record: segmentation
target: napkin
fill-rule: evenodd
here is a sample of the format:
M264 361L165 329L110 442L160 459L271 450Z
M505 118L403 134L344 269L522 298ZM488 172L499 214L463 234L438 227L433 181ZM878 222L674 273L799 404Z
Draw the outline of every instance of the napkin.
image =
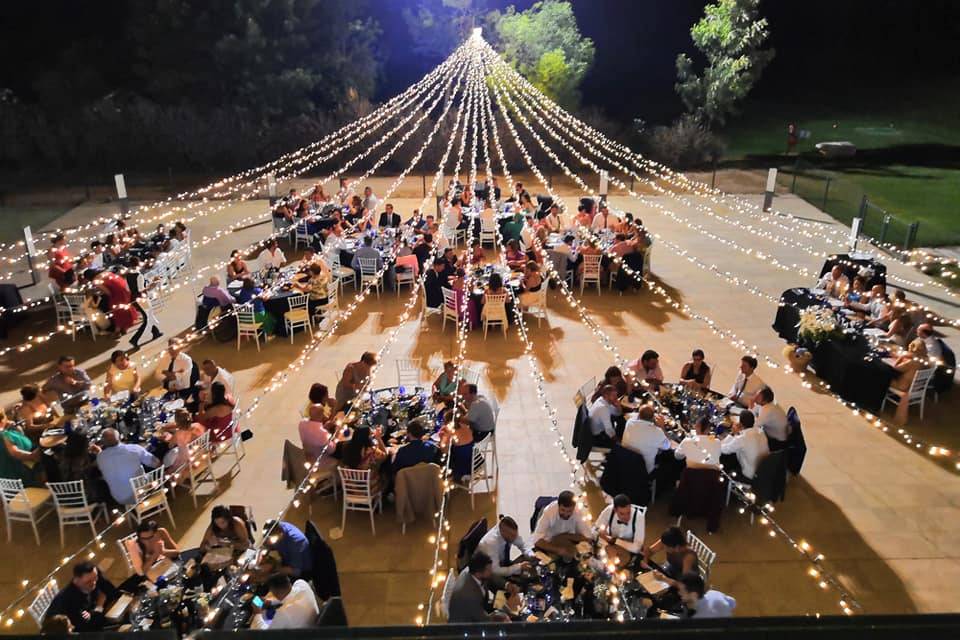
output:
M638 577L638 581L645 590L652 595L656 595L670 588L668 584L657 579L652 571L650 572L641 573Z

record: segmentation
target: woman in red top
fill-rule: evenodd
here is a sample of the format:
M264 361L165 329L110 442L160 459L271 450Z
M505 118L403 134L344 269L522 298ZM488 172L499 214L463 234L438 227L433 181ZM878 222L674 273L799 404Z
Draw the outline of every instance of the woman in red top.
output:
M62 290L68 287L74 283L76 279L73 261L68 252L65 245L65 238L63 234L56 234L52 240L52 245L48 251L49 266L48 271L48 275L57 285Z
M98 276L96 282L99 288L105 292L109 297L111 313L116 331L122 335L139 321L139 315L131 304L132 300L131 292L125 279L117 274L106 270Z
M210 400L197 415L197 421L211 432L211 442L217 442L229 441L233 435L233 414L236 404L227 396L225 384L219 382L213 382L210 389Z

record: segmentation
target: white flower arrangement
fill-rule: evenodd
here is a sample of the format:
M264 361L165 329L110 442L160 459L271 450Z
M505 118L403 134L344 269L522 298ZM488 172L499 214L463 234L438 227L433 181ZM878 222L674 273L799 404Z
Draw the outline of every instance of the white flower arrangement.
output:
M802 343L816 345L824 341L840 337L844 334L833 309L826 307L811 307L801 311L798 326L798 340Z

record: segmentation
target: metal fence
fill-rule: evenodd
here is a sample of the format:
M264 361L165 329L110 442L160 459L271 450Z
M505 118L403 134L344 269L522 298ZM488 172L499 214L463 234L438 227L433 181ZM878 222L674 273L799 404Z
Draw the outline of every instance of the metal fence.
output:
M778 186L802 198L842 222L849 224L857 217L863 218L862 235L866 236L883 246L892 245L898 249L909 250L915 246L920 222L904 220L873 202L858 184L838 176L834 173L805 163L798 158L797 162L778 169Z

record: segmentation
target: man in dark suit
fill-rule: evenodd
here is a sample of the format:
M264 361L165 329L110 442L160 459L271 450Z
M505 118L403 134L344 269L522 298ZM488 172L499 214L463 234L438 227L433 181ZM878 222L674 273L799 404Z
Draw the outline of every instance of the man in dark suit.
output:
M393 205L389 203L385 205L385 210L381 214L379 218L378 227L382 229L388 227L399 228L401 222L401 218L400 214L394 212L394 208Z
M426 275L424 285L426 293L426 303L428 307L434 308L438 308L442 306L444 302L442 288L448 285L443 275L447 268L446 261L441 258L434 261L431 269Z
M415 420L409 423L407 433L408 442L402 446L398 448L393 463L393 472L398 472L404 468L411 467L417 464L436 462L438 457L438 448L434 443L422 440L425 434L424 426L419 422Z
M115 599L117 591L113 584L99 573L95 565L89 562L82 562L74 566L72 581L55 595L47 612L48 617L60 614L69 618L77 632L102 631L106 622L104 613L108 603Z
M469 562L468 570L461 573L457 578L450 597L448 622L453 623L462 623L489 622L501 617L497 614L490 614L487 609L486 584L493 574L492 559L486 553L478 551L474 553Z
M413 250L414 255L417 257L420 268L422 269L425 261L433 251L432 242L433 238L431 233L425 233L422 238L422 242L416 245Z

